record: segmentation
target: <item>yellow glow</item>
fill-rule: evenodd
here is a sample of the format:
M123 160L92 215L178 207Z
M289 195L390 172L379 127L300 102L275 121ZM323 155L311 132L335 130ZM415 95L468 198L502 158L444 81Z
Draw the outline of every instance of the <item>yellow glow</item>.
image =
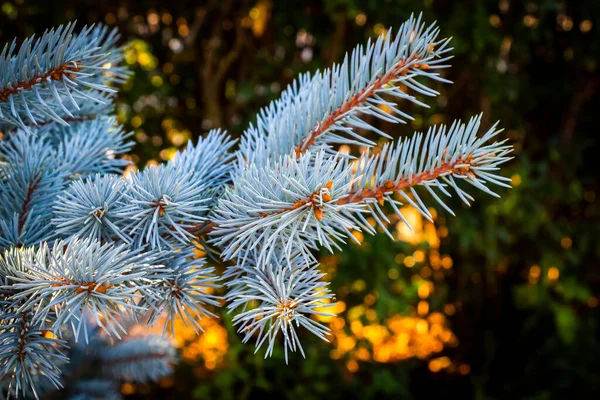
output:
M151 78L151 84L154 86L158 87L162 85L163 84L163 80L162 77L156 75Z
M418 304L418 314L421 316L427 315L427 314L429 311L429 305L427 301L420 301Z
M568 237L563 237L561 240L561 246L566 249L567 249L572 247L572 239Z
M363 26L366 22L367 18L366 14L362 13L360 13L356 15L355 20L356 25L361 26Z
M585 33L589 32L592 28L593 24L592 25L592 21L586 19L580 23L580 31L584 33Z
M511 177L511 185L515 187L520 185L522 181L521 178L522 177L518 174L516 174Z
M132 118L130 123L133 128L139 128L141 125L143 121L141 117L137 115Z
M135 385L130 383L125 383L121 385L121 393L125 395L130 395L134 393L135 393Z
M430 293L430 290L428 282L424 282L419 286L418 291L418 296L422 299L424 299L428 297Z

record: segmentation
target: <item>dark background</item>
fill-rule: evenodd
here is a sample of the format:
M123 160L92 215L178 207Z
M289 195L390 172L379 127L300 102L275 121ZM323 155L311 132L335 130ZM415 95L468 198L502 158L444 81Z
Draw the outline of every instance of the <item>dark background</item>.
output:
M357 44L389 27L398 27L411 13L422 11L426 22L438 21L443 36L452 36L455 57L447 76L455 84L436 87L441 93L428 110L400 104L417 118L411 126L384 126L394 136L408 135L432 125L484 112L484 128L499 119L515 148L515 158L503 171L513 182L513 190L500 190L501 200L481 195L470 209L453 202L456 218L439 209L435 228L423 226L430 236L401 236L395 243L381 234L336 256L323 255L323 266L330 275L338 300L342 302L333 345L304 336L307 360L295 355L286 367L281 351L267 361L249 345L242 345L227 316L208 325L204 336L182 334L177 338L183 357L174 376L155 385L122 385L122 393L141 398L367 398L556 399L597 397L600 390L599 298L600 294L598 178L598 112L600 108L600 1L433 0L222 1L51 1L0 1L0 43L24 37L76 18L80 24L103 22L120 29L126 49L126 60L135 74L119 94L118 117L134 133L137 144L131 157L139 165L167 159L189 138L196 138L214 127L223 127L238 136L259 109L277 96L298 73L327 67ZM403 345L407 351L395 354Z

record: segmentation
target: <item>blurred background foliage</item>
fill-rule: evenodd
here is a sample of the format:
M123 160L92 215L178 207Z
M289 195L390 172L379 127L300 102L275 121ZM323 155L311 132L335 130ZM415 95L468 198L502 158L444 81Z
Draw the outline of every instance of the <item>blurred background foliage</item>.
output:
M394 242L384 235L364 238L356 232L363 245L349 245L343 254L322 254L322 268L328 273L337 296L336 316L327 320L333 332L331 344L305 337L307 360L295 355L286 368L281 351L266 361L248 345L242 345L224 312L220 320L204 320L205 333L198 336L182 325L175 340L182 354L174 376L154 385L122 385L122 392L132 398L329 398L370 398L425 399L447 396L465 399L552 399L596 397L600 390L599 262L598 147L597 111L600 107L600 1L521 0L334 0L184 1L0 0L0 42L21 38L76 18L80 24L102 22L120 29L126 49L126 62L135 73L119 94L119 119L134 133L137 144L131 158L139 166L168 159L187 142L219 126L238 136L260 108L276 97L298 73L328 67L356 44L398 26L412 13L422 11L426 21L438 21L444 35L452 36L455 56L447 76L455 84L436 88L442 93L426 110L403 105L416 117L411 126L387 126L385 130L399 136L483 111L485 127L499 119L515 148L515 160L504 170L514 186L500 200L480 195L470 210L455 203L457 218L437 209L435 225L425 221L411 208L405 210L415 232L397 224Z

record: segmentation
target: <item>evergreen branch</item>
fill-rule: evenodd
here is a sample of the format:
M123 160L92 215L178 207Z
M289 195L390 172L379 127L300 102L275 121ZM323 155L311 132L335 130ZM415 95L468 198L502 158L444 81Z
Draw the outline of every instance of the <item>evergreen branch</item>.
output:
M454 215L451 209L433 189L438 189L440 193L450 197L451 193L446 188L451 187L461 200L468 205L474 198L456 184L456 180L468 182L476 188L495 197L500 197L486 185L490 183L508 188L510 179L496 174L500 165L508 161L512 146L506 145L504 141L489 143L500 131L494 125L482 137L477 136L481 120L480 115L473 118L466 124L456 120L448 130L443 126L430 128L425 136L419 133L408 139L399 141L396 145L386 144L379 155L371 156L367 153L358 161L359 169L356 173L361 175L347 196L337 200L338 205L353 204L364 204L371 215L390 237L385 223L389 222L381 207L385 202L389 203L401 219L408 224L397 207L403 204L390 196L396 192L408 203L413 206L426 218L432 220L431 214L414 188L421 185L445 210ZM374 232L370 225L360 218L363 229Z
M101 241L112 241L119 239L126 243L132 243L132 238L124 232L126 221L117 216L125 203L123 199L127 184L122 178L116 175L97 175L73 181L65 191L59 195L54 204L54 216L52 220L58 234L63 235L67 241L80 237L92 238Z
M194 179L194 172L174 164L150 167L131 175L128 181L128 189L124 195L124 205L116 216L129 222L124 229L133 239L136 246L142 246L147 243L154 249L171 248L177 245L185 245L194 237L188 230L205 221L208 209L207 205L212 197L204 182Z
M72 124L70 123L75 123L94 120L98 117L98 115L94 113L89 114L75 115L71 117L66 117L62 118L63 121L70 125ZM52 120L47 120L38 123L38 127L43 127L51 124L57 122Z
M414 206L427 218L431 218L429 211L415 191L414 186L423 186L446 209L453 214L451 210L431 188L438 188L443 194L451 195L444 187L450 185L467 205L472 197L457 185L455 179L465 180L480 190L496 196L486 185L487 181L504 187L509 179L492 174L500 165L510 159L506 156L512 149L501 142L487 143L498 133L493 126L482 138L476 138L481 116L464 125L456 121L446 134L446 127L432 128L425 137L418 133L410 139L384 146L380 155L371 156L367 153L358 163L361 168L355 173L347 158L337 155L328 155L327 151L307 152L299 157L289 156L261 168L252 166L238 176L232 189L225 194L210 218L216 225L212 233L214 243L222 248L222 256L226 259L239 258L242 265L251 250L259 247L258 263L266 262L276 247L283 246L288 257L295 246L304 252L323 246L332 252L348 237L353 238L352 229L376 233L361 214L369 213L390 236L384 222L389 222L381 206L387 200L402 219L398 206L403 204L389 196L398 191L405 201ZM406 194L408 189L414 200Z
M355 144L370 147L375 143L355 133L355 129L366 129L388 138L387 134L365 121L361 115L367 115L393 123L404 123L412 117L398 109L392 100L405 100L421 106L428 107L415 97L404 92L401 85L425 96L434 96L439 94L416 80L423 77L442 82L449 82L436 72L448 66L444 63L449 60L449 39L437 39L439 30L434 24L426 28L420 17L412 18L400 26L394 38L391 33L379 37L375 43L368 42L366 47L358 46L342 63L312 77L307 74L301 76L282 93L281 97L260 112L255 125L251 125L242 138L241 147L240 169L244 169L246 164L264 165L269 158L275 158L292 153L298 156L312 147L332 152L332 144Z
M39 398L38 388L52 386L58 388L62 386L60 379L61 371L59 365L69 360L64 353L66 346L64 341L45 337L43 332L36 325L32 325L28 312L22 313L8 313L0 316L0 370L2 374L12 377L8 391L23 396L33 394L34 398Z
M100 365L103 376L118 381L141 382L156 381L163 377L171 374L176 360L175 349L167 339L159 335L141 335L117 342L105 349L99 356Z
M8 85L4 90L0 90L0 102L6 102L11 95L16 95L25 90L31 90L33 86L49 80L62 81L65 76L75 80L77 76L73 72L80 72L81 68L83 64L79 62L71 62L53 68L38 75L35 75L27 81L23 81Z
M25 224L32 199L33 194L37 189L41 179L41 172L43 171L38 171L33 175L32 179L28 184L25 197L23 201L22 207L19 214L18 221L18 232L19 236L22 234L23 228Z
M238 332L244 334L243 342L247 342L256 334L256 352L266 343L265 358L272 355L278 334L282 333L284 340L284 351L286 364L288 360L288 351L299 351L305 356L296 328L303 327L323 340L327 341L326 336L330 330L324 325L310 318L314 316L333 316L322 309L332 305L327 303L333 296L327 288L328 283L322 281L324 274L318 272L315 265L307 265L307 260L297 257L282 265L277 257L273 262L258 268L250 266L238 266L235 280L231 281L233 288L227 296L229 310L241 309L241 312L234 316L233 323L238 328Z
M313 130L295 147L295 153L297 158L300 154L315 144L316 140L333 128L338 121L354 110L366 104L370 98L374 97L376 94L399 77L409 74L411 69L420 69L425 70L430 68L428 64L418 64L419 57L413 54L413 59L402 59L392 68L382 76L377 78L370 86L362 89L347 100L331 113L325 116L324 120L317 124Z
M74 117L72 110L78 111L82 103L88 101L104 103L103 93L110 93L116 91L107 85L111 82L122 82L126 74L124 69L114 66L122 57L120 50L110 51L118 38L115 30L110 32L104 27L86 27L80 34L73 34L74 23L45 33L40 39L27 38L16 52L16 42L5 46L0 56L0 118L5 123L18 126L25 130L29 130L26 118L33 126L49 118L65 125L67 123L55 110L60 109L65 117Z
M201 182L210 190L214 192L214 197L211 203L215 203L220 193L224 186L231 183L231 176L234 166L232 162L236 157L235 153L229 151L235 144L237 140L233 140L228 136L226 132L219 129L215 129L210 131L206 137L199 139L195 146L191 140L183 151L177 152L170 164L174 164L180 168L192 173L194 179Z
M438 39L438 27L421 24L421 17L412 17L397 30L355 49L342 63L320 73L302 75L263 111L245 132L238 151L232 151L235 142L224 131L214 130L195 144L191 142L166 165L148 167L123 179L118 176L127 162L117 156L130 150L129 137L110 115L114 105L112 84L122 82L127 73L117 65L123 53L114 47L118 35L103 27L87 28L75 36L72 25L45 33L39 40L27 39L17 51L15 41L0 54L0 129L11 133L0 144L0 247L7 248L0 260L0 372L17 380L11 394L27 395L58 387L67 357L62 352L63 342L45 332L76 341L69 352L85 360L83 366L72 368L67 392L83 397L86 392L75 381L86 379L94 389L117 395L113 383L123 380L146 381L170 374L175 357L172 344L157 336L115 341L142 315L150 326L164 320L164 330L173 332L176 318L200 331L200 319L210 315L221 299L212 292L220 285L213 269L194 257L192 242L208 234L224 261L235 260L222 276L228 289L226 301L245 343L256 336L256 350L267 343L266 356L270 356L281 331L286 361L290 350L303 353L298 328L302 327L324 340L329 330L312 317L329 315L324 309L332 297L312 252L322 247L334 252L357 231L376 232L365 216L371 217L389 236L386 203L405 221L399 208L405 201L431 220L430 211L416 189L422 187L449 213L454 214L441 197L454 191L466 205L474 198L456 182L463 181L486 193L497 196L488 185L508 186L509 179L499 175L500 166L510 159L511 146L491 140L500 132L494 127L478 138L481 116L465 124L456 121L448 130L444 125L385 146L376 155L367 150L359 160L334 152L334 144L376 145L355 131L364 129L390 137L365 120L373 118L400 124L412 118L394 103L402 100L426 107L415 95L432 96L439 94L421 82L421 77L447 83L439 74L449 57L449 39ZM87 347L77 342L81 337L94 342Z
M97 241L83 240L74 240L67 244L57 240L51 250L45 243L36 251L34 256L22 259L26 269L13 277L13 285L17 292L10 297L11 301L24 301L19 308L19 312L28 311L33 313L32 322L43 321L52 313L56 313L56 319L52 330L55 335L63 335L62 327L71 324L75 335L78 339L82 327L87 341L86 325L82 316L88 312L93 316L95 321L107 334L120 337L120 333L127 333L117 319L124 312L133 315L145 309L136 305L134 301L138 296L137 292L143 291L147 284L143 278L156 267L152 264L154 257L139 251L128 251L125 245L101 244Z
M156 262L164 266L164 271L150 276L151 285L147 290L148 295L143 298L140 305L145 306L150 310L148 317L148 325L155 325L163 316L165 317L163 334L169 329L175 336L175 322L178 318L186 326L191 326L197 333L203 330L200 321L203 317L216 317L216 315L205 308L209 305L219 306L219 297L210 293L221 286L215 283L219 280L214 274L214 268L204 268L205 260L194 257L193 248L185 248L177 251L162 252Z

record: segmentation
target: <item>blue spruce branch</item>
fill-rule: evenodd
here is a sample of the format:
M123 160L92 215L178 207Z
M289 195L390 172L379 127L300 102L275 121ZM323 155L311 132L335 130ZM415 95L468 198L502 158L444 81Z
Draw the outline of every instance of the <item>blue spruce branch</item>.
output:
M129 75L119 64L122 56L117 33L102 26L86 27L76 34L73 23L25 40L22 45L7 44L0 55L0 130L6 133L0 144L0 362L6 394L23 397L58 391L79 400L101 392L118 399L117 383L124 381L145 382L170 374L177 356L167 334L173 334L178 320L200 332L202 318L215 316L215 309L225 303L244 342L253 341L270 356L281 336L286 363L291 352L303 352L300 329L327 341L328 328L314 317L328 316L333 296L313 254L315 250L339 251L356 230L376 234L369 217L390 237L388 208L407 224L399 206L412 205L426 218L433 218L421 194L426 193L450 214L454 214L445 199L454 195L467 205L473 201L470 187L498 197L492 186L509 187L509 179L500 175L500 167L509 160L512 147L499 139L497 126L481 130L481 116L387 143L374 150L376 144L361 133L369 131L388 139L392 137L375 126L374 120L403 124L412 119L398 103L407 102L427 107L420 99L439 94L427 86L432 81L449 83L441 74L451 57L450 39L439 38L439 27L425 25L418 16L348 54L342 63L313 75L303 74L276 100L259 112L255 123L244 132L238 146L224 131L214 130L176 154L172 161L121 176L128 162L120 156L131 150L130 135L113 118L115 87ZM195 256L198 245L230 264L219 278L209 260ZM162 327L163 335L127 336L141 325ZM361 157L337 153L340 143L366 147ZM219 295L222 282L227 292L223 298Z

